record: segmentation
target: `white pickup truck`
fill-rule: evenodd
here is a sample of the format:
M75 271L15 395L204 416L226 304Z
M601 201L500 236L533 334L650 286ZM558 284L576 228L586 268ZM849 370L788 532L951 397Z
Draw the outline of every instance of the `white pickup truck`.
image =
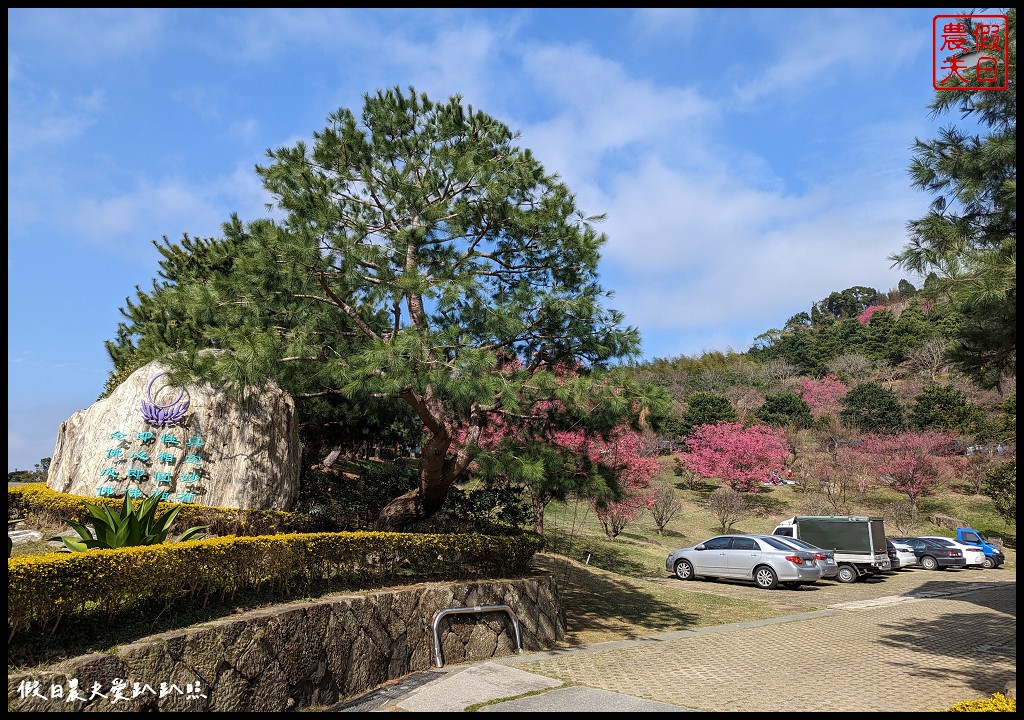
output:
M841 583L852 583L863 577L889 571L891 564L887 549L883 518L870 516L796 516L779 522L772 534L793 537L834 552L839 571L837 578Z

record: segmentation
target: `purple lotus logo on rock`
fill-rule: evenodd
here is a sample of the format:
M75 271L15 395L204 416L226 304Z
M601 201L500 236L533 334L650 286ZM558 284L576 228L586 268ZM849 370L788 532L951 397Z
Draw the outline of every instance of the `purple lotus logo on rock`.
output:
M183 419L189 407L190 401L185 396L186 391L183 386L176 400L166 405L160 405L153 399L152 389L156 380L167 373L162 372L156 375L151 381L147 389L147 398L141 401L141 406L143 418L150 425L161 427L177 424Z

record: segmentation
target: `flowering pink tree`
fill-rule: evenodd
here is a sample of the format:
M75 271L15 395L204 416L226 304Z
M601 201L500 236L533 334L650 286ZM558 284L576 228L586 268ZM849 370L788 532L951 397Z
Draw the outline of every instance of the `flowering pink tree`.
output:
M783 432L764 425L745 427L740 423L721 421L713 424L697 426L686 439L687 452L681 454L682 461L688 469L705 477L716 477L725 480L733 490L742 491L756 490L761 482L767 478L772 470L781 470L790 451L788 443Z
M965 467L966 459L954 454L956 437L949 434L930 431L920 432L907 432L896 436L880 434L867 435L863 438L859 448L861 461L864 468L873 474L879 482L907 496L915 516L919 498L930 496L956 473Z
M811 409L812 416L817 417L838 413L840 409L840 400L847 392L847 386L833 374L819 380L809 379L803 379L799 381L801 398Z
M494 414L483 423L476 441L479 450L474 468L484 478L511 481L524 487L531 500L535 532L543 534L544 512L549 502L574 496L588 498L595 508L609 538L614 539L628 523L648 507L650 481L659 473L660 467L641 434L624 425L614 426L610 432L602 433L594 429L581 429L579 417L567 418L564 406L556 401L536 401L516 416ZM558 369L559 382L571 383L576 374L573 369Z
M624 428L618 428L609 440L591 444L591 453L596 447L597 457L591 456L595 462L602 462L618 473L618 484L622 491L621 498L617 500L611 499L603 501L597 497L591 499L592 506L608 538L613 541L628 524L652 506L654 499L653 479L659 474L660 468L656 459L647 452L641 436L634 431Z
M873 314L880 310L884 310L886 306L878 305L872 305L865 308L863 312L856 319L863 325L868 325Z

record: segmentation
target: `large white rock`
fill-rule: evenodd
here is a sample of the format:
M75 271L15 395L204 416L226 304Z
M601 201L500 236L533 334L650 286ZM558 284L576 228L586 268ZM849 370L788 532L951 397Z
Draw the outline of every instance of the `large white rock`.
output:
M274 384L261 391L252 391L240 402L211 386L169 386L163 365L153 362L137 370L109 396L74 414L60 425L46 485L53 490L81 496L123 495L126 491L138 497L164 492L167 502L186 502L228 508L291 510L297 497L301 454L295 401Z

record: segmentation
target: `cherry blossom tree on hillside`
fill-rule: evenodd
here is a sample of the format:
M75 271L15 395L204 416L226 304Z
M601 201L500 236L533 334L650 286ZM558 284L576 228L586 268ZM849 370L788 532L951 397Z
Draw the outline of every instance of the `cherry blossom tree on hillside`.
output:
M624 530L626 526L650 508L654 501L649 488L638 488L628 492L621 501L611 501L600 507L595 506L595 513L609 540L614 540Z
M885 309L885 306L879 305L870 305L864 309L862 313L857 316L857 320L863 325L868 325L872 316L877 312Z
M686 441L687 451L680 456L688 469L705 477L719 477L735 490L748 492L757 489L761 481L765 480L773 470L781 471L790 452L784 433L764 425L753 425L745 428L742 423L721 421L717 423L696 427Z
M570 410L559 401L539 400L522 409L513 422L508 415L495 415L487 419L477 439L478 452L474 465L475 472L486 481L510 481L522 486L530 498L535 532L543 534L545 508L554 500L564 501L573 496L584 498L591 502L603 524L602 513L609 513L612 540L625 525L648 507L648 486L660 469L651 447L640 432L625 424L618 424L605 428L595 417L588 418L592 425L585 428ZM555 373L561 383L570 384L575 376L575 370L562 367ZM455 436L461 441L462 428Z
M625 428L617 428L608 441L589 442L574 451L581 453L586 452L592 462L611 468L617 473L617 483L622 492L619 498L590 497L596 515L609 539L614 540L628 524L650 508L655 498L651 484L661 469L656 459L645 452L645 444L641 435ZM571 448L566 444L567 438L556 438L559 444Z
M919 499L932 495L952 477L964 468L966 461L962 456L955 455L956 438L950 434L931 431L919 432L907 432L897 435L872 434L864 436L859 447L859 455L863 467L874 475L880 483L906 495L916 516Z
M845 384L834 375L829 375L817 380L807 378L799 381L801 398L811 409L811 414L816 418L836 414L841 410L840 399L846 394L847 388Z

